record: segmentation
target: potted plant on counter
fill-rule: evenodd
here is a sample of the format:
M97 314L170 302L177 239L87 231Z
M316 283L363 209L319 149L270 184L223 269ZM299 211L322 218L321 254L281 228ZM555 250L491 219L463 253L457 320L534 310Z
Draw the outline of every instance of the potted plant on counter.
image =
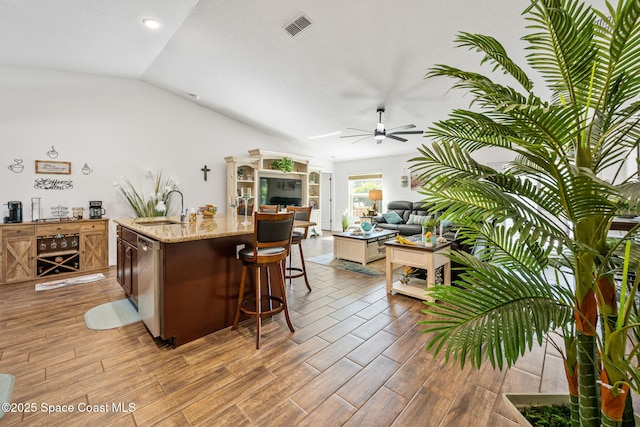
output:
M120 182L114 183L121 197L126 203L132 216L137 218L164 216L175 214L175 209L170 204L167 208L163 203L170 191L177 190L179 186L172 177L163 178L161 170L154 175L149 170L146 174L146 181L140 184L138 189L133 185L131 181L123 177Z
M623 202L623 183L638 172L634 165L629 172L624 161L634 164L640 137L640 1L622 0L600 12L577 0L534 0L525 12L530 32L526 37L529 67L539 73L547 87L534 91L534 81L508 55L501 43L487 35L460 33L456 39L459 45L481 53L481 61L501 72L499 79L439 64L427 76L454 78L454 87L471 93L473 109L456 109L447 119L433 124L426 133L434 143L421 148L411 167L426 181L420 193L459 226L459 239L471 243L481 241L473 255L452 250L451 259L465 267L455 286L433 288L428 292L437 303L428 303L425 333L430 333L428 348L446 352L447 359L478 366L485 361L499 368L511 366L536 342L540 343L550 331L563 331L563 353L571 398L572 422L574 426L634 425L628 387L638 391L640 380L634 344L628 337L639 332L633 311L637 278L628 295L619 277L624 276L621 250L629 240L630 260L638 260L637 226L617 241L608 240L608 231ZM474 151L488 148L511 152L511 161L499 172L474 160Z

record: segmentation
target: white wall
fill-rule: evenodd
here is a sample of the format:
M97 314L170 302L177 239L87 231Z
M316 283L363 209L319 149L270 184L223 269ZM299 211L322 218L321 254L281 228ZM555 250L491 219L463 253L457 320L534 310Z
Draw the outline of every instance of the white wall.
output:
M50 207L59 205L88 208L89 200L102 200L109 218L129 217L113 183L125 176L134 183L144 179L145 170L162 171L164 176L174 177L180 184L185 197L185 207L194 207L209 203L217 204L221 213L226 212L226 171L225 156L246 156L248 150L258 148L304 155L314 155L303 151L290 142L283 141L140 81L4 66L0 66L0 135L1 147L0 168L0 203L16 200L23 203L25 221L31 221L30 197L42 197L42 217L50 217ZM72 162L72 175L35 175L35 160L52 160L46 154L53 145L59 154L55 161ZM74 188L67 190L46 190L34 189L35 178L72 179ZM115 264L115 225L110 223L110 265ZM14 173L8 168L15 159L21 159L25 167L21 173ZM206 164L211 170L206 183L200 169ZM86 164L93 169L93 173L85 176L80 169ZM314 158L313 164L322 165L326 160Z
M401 187L401 177L405 172L410 176L410 166L414 164L408 161L421 154L417 151L412 154L400 155L396 156L344 162L335 162L334 166L336 186L335 191L335 209L336 217L333 223L333 231L341 231L341 224L340 219L342 214L348 207L348 179L349 175L368 172L381 172L383 176L383 201L377 204L379 212L386 212L386 206L388 202L398 200L419 201L424 197L416 190L412 190L409 182L409 187ZM500 149L484 149L473 154L474 158L484 164L495 162L505 162L513 159L513 154ZM389 141L383 143L394 143Z

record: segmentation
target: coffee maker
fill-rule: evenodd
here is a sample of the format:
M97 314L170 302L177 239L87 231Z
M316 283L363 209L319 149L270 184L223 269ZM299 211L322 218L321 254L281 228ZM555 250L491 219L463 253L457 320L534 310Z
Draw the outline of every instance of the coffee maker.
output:
M8 210L8 214L7 223L22 223L22 203L19 201L9 201L7 204Z
M102 202L100 201L90 201L89 204L89 218L92 219L101 219L103 214L105 214L105 210L102 207Z

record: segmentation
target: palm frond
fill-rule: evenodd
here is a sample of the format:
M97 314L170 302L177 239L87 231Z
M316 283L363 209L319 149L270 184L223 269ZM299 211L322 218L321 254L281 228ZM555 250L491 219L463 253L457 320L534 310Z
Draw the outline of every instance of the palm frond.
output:
M473 34L465 32L461 32L455 40L459 46L464 47L474 48L478 51L486 54L485 58L480 62L494 62L494 71L500 67L522 85L524 89L528 91L532 88L533 84L522 69L509 58L505 49L495 38L489 36L478 34Z
M530 44L529 48L531 52L527 57L529 64L543 75L550 88L554 93L580 105L587 105L586 101L593 62L599 52L593 41L593 24L595 16L591 9L578 2L563 0L539 0L532 9L528 19L531 23L527 28L536 31L522 38Z
M427 303L428 308L423 311L429 318L420 323L426 325L425 333L433 334L426 349L434 349L436 354L444 350L446 359L458 360L463 367L467 361L479 368L484 360L488 360L492 366L502 369L505 365L509 367L532 346L534 341L541 343L545 333L570 321L572 317L572 296L561 288L543 282L541 278L522 272L508 271L492 266L466 254L460 254L459 260L464 260L469 268L456 287L437 286L428 292L438 303Z

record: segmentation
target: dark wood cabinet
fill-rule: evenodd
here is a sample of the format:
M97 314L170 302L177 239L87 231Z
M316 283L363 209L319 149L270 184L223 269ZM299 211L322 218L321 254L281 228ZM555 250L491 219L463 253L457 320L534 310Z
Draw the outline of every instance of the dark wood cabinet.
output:
M118 225L117 230L117 281L123 288L127 296L137 305L138 289L137 282L137 234Z

